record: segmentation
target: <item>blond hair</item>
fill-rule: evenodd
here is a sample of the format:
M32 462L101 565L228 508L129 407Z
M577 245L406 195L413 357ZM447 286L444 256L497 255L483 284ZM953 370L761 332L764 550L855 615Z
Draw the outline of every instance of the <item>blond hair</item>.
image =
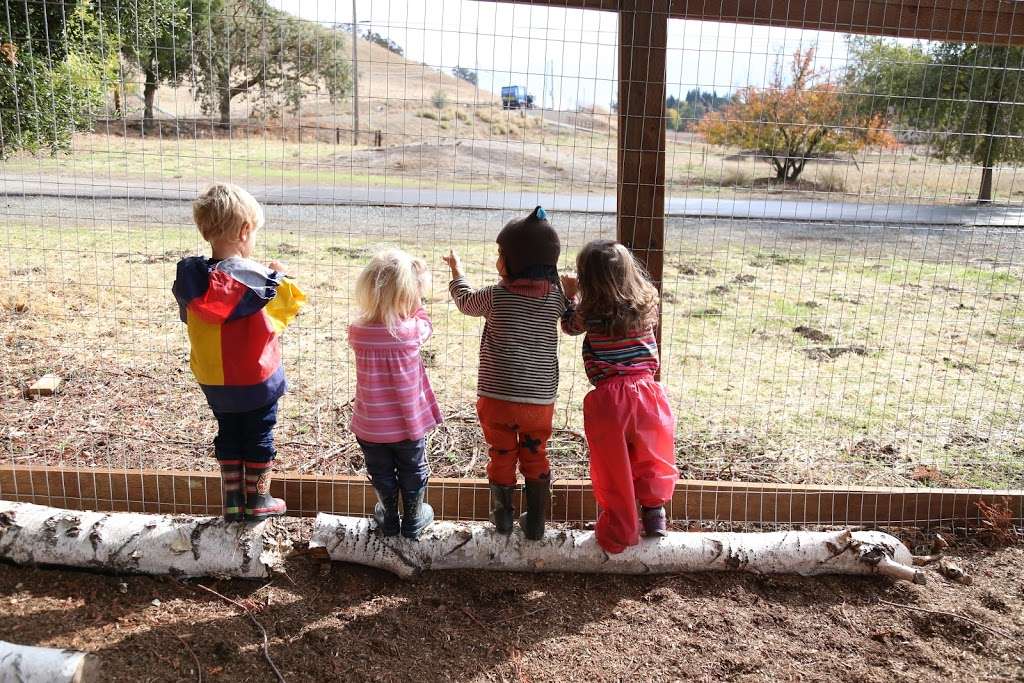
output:
M429 270L425 261L398 249L377 252L359 275L355 287L355 302L360 311L360 322L385 325L391 334L397 336L397 329L401 322L412 316L422 306L421 299L424 291L429 285Z
M610 334L622 335L654 326L658 321L659 295L643 268L625 246L613 240L597 240L587 243L577 256L578 287L580 295L579 313L588 324L593 323L605 329Z
M228 183L216 183L210 187L192 203L193 218L204 239L209 242L225 240L237 240L244 225L248 224L251 230L259 230L265 221L263 209L251 194L239 186Z

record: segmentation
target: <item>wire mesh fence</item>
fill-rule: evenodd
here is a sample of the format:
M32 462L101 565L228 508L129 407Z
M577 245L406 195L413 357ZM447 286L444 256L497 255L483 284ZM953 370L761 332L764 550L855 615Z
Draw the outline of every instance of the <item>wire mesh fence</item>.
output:
M496 282L494 236L506 221L544 204L560 234L566 271L586 240L616 236L617 158L627 120L619 116L620 30L615 12L488 2L187 0L135 3L6 1L0 24L0 122L3 301L3 462L76 468L71 478L8 477L3 495L41 487L111 504L142 499L189 508L192 494L217 504L209 479L144 480L141 475L88 475L103 468L208 472L215 424L188 369L188 341L169 290L177 260L206 250L191 221L189 201L212 180L238 182L264 203L268 221L258 236L258 258L284 260L312 301L283 339L290 386L276 433L280 467L302 491L302 511L363 506L372 494L356 481L322 486L316 475L364 475L362 455L348 427L356 375L346 338L355 278L374 250L393 245L426 259L434 274L426 306L436 330L422 355L447 421L428 436L429 456L446 517L477 516L482 494L454 480L483 477L488 456L473 413L481 320L464 317L449 302L443 254L460 251L476 286ZM669 19L663 117L666 211L662 257L662 373L677 417L677 461L684 478L712 482L681 492L676 516L776 523L879 520L850 508L909 505L896 489L940 487L1017 493L1024 486L1022 270L1019 87L1024 55L1020 48L856 38L813 30ZM588 389L577 341L562 338L555 432L550 447L554 478L564 481L561 520L592 519L580 405ZM879 486L894 492L838 501L777 492L787 485ZM936 516L921 502L903 517L926 522L952 518L971 496L960 492ZM58 395L34 397L28 387L47 372L64 379Z

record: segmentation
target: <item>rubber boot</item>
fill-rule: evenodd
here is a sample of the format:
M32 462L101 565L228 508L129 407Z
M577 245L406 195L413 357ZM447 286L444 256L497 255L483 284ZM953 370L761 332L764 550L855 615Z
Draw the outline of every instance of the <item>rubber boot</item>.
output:
M244 493L240 490L223 492L223 516L226 522L239 522L244 520L245 516L246 499Z
M667 532L667 516L664 506L650 507L641 506L641 515L644 537L664 537Z
M490 484L491 501L490 520L494 525L497 532L503 534L510 534L513 529L515 512L513 502L513 497L517 489L517 485L504 485Z
M392 537L398 535L400 531L399 500L399 495L397 491L389 495L383 495L379 489L375 489L379 500L375 505L373 516L382 535L386 537Z
M241 461L233 461L224 460L219 461L221 476L223 508L223 517L228 522L238 522L244 520L245 495L242 489L243 469Z
M401 533L404 537L415 540L426 527L434 521L434 513L432 507L424 501L426 490L426 486L414 491L402 492L403 515L401 521Z
M287 510L285 502L269 494L273 461L267 462L245 462L246 494L245 515L247 521L261 521L271 517L284 515Z
M519 523L527 539L534 540L540 540L544 535L546 518L550 503L550 474L541 478L533 480L527 479L525 485L526 511L519 518Z

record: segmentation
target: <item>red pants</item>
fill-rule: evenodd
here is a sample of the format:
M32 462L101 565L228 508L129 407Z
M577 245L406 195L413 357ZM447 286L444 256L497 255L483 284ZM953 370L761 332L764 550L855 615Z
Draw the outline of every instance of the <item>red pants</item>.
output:
M649 374L611 378L602 382L584 398L584 425L590 452L590 470L595 496L600 508L596 529L597 542L608 553L618 553L639 542L639 521L637 501L643 506L656 507L671 499L679 475L674 463L674 419L664 390Z
M516 483L516 464L526 479L537 479L550 472L550 466L546 455L547 443L551 436L554 405L539 405L511 402L479 396L477 403L477 411L484 437L489 446L488 480L493 484L512 485Z

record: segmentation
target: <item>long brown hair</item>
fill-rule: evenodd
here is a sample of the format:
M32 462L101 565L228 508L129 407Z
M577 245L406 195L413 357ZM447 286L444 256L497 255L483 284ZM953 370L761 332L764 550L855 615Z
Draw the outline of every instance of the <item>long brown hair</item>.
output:
M643 268L625 246L613 240L595 240L586 244L577 256L577 272L580 301L578 312L586 323L605 326L609 334L624 334L656 325L658 319L659 295Z

